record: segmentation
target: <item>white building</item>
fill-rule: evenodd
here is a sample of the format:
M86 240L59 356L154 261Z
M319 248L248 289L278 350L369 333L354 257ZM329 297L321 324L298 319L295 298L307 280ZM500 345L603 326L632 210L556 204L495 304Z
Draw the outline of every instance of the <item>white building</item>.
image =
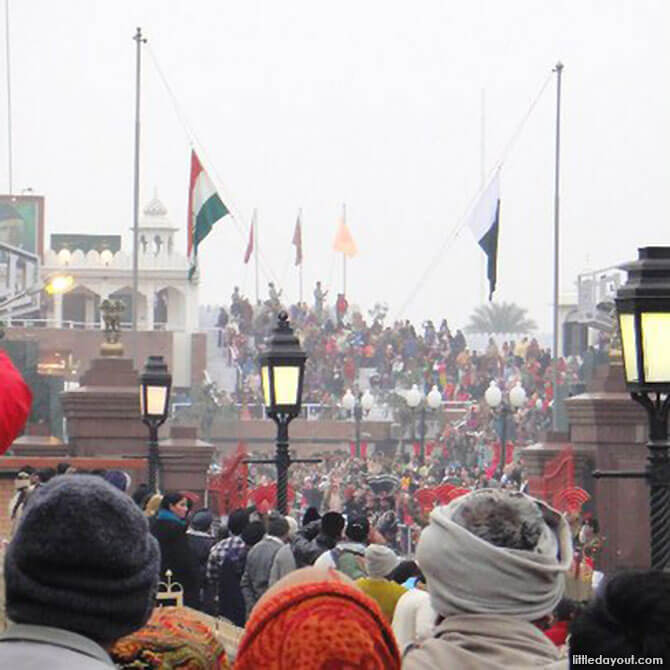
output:
M189 387L191 382L192 335L198 332L198 296L197 275L194 281L189 280L189 263L186 257L176 251L174 236L177 229L168 219L166 206L155 196L144 209L139 224L139 262L138 331L170 331L175 386ZM55 275L69 274L74 280L74 287L64 295L53 295L45 304L39 324L47 327L90 330L103 327L99 306L105 298L119 299L127 306L121 322L124 329L131 327L132 271L132 250L127 252L121 248L120 236L53 235L51 248L45 252L41 273L44 284ZM74 241L60 248L54 244L54 238L68 238ZM103 248L110 239L118 250ZM88 249L71 247L79 242Z

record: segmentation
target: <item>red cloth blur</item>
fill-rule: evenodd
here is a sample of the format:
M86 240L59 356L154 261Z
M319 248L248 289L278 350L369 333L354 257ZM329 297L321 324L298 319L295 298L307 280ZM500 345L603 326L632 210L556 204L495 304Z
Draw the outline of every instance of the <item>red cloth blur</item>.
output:
M569 625L569 621L558 621L550 628L544 631L545 634L558 648L564 645L566 641L568 633Z
M0 350L0 454L5 453L18 435L22 432L31 409L32 399L32 393L19 372L5 353Z

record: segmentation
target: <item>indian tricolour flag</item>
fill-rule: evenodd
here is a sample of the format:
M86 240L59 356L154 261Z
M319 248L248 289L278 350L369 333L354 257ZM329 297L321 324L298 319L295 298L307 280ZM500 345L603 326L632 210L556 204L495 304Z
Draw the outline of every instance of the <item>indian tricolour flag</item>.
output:
M192 278L197 268L197 257L199 245L209 233L215 223L230 212L223 202L209 176L202 166L195 151L192 151L189 193L188 228L188 255L190 262L189 278Z

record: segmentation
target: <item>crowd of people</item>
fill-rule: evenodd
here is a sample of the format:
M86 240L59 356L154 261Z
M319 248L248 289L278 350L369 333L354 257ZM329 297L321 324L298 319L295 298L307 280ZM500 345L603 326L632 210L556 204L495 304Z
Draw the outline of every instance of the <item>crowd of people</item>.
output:
M219 346L228 363L238 370L238 384L233 394L221 393L220 403L260 404L260 382L257 370L257 358L264 341L275 324L278 311L285 308L308 356L309 363L306 368L304 402L337 407L346 389L356 387L363 373L378 402L384 403L397 388L410 388L414 383L427 391L436 385L444 400L481 400L491 379L498 379L509 388L519 380L526 390L531 404L540 400L546 409L552 400L550 349L541 347L536 338L524 336L498 343L491 337L483 350L471 350L462 329L451 329L445 317L437 326L429 319L419 326L404 320L387 323L387 306L379 304L369 311L367 317L350 305L343 293L329 306L326 292L317 281L312 306L305 302L284 306L280 291L270 284L268 300L255 306L235 287L229 307L220 307L217 323ZM603 340L598 348L590 348L583 357L573 356L558 359L559 385L568 387L589 380L597 361L606 355L607 341Z
M526 473L518 457L500 464L479 448L495 441L496 425L482 405L472 404L458 427L447 425L426 453L376 451L366 454L327 453L320 464L295 464L292 468L289 513L281 515L272 504L248 504L223 512L188 491L156 491L119 470L82 471L68 463L35 471L26 465L15 477L15 493L9 503L10 536L5 548L2 592L8 628L0 634L0 668L159 670L257 670L392 670L536 668L559 670L598 663L597 659L663 666L670 661L670 577L666 571L632 571L604 576L598 571L598 554L603 541L596 519L575 513L565 514L528 495ZM519 356L516 345L485 365L485 375L509 382L543 365L531 341ZM549 391L540 394L538 380L524 381L531 400L516 417L515 442L522 442L531 422L541 419ZM456 361L455 388L467 389L480 379L466 346L456 356L470 356L463 370ZM459 490L447 505L422 505L422 491L447 485ZM258 464L248 474L255 489L272 482L275 474ZM346 299L340 295L334 328L348 331ZM325 291L321 295L313 312L326 314ZM278 307L281 295L274 289L268 310ZM403 542L403 529L410 529L410 540ZM231 636L221 633L222 620Z
M39 473L28 487L18 486L13 508L22 508L5 556L6 612L11 624L0 636L0 667L69 669L91 668L211 670L232 667L239 669L312 670L347 668L365 670L457 668L538 668L566 670L596 656L670 661L670 637L667 626L670 577L663 571L626 572L602 580L589 602L566 600L565 579L573 561L573 544L585 531L575 533L566 516L513 487L475 489L430 512L413 557L402 557L364 514L307 508L301 520L252 507L233 510L225 519L199 507L186 491L158 494L141 485L134 490L126 475L118 471L85 473L63 467L64 474ZM155 609L157 588L167 575L183 589L184 606ZM209 616L224 618L244 628L234 650L225 649Z

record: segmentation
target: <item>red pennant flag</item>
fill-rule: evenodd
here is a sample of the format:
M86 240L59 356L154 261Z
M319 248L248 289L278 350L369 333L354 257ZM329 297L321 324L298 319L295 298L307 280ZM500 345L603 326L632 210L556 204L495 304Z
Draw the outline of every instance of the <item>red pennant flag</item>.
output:
M301 224L300 213L297 219L292 241L292 243L296 248L296 252L295 265L301 265L302 261L302 243L301 228Z
M244 258L244 263L247 264L250 258L253 251L254 245L254 229L255 221L252 221L250 228L249 239Z

